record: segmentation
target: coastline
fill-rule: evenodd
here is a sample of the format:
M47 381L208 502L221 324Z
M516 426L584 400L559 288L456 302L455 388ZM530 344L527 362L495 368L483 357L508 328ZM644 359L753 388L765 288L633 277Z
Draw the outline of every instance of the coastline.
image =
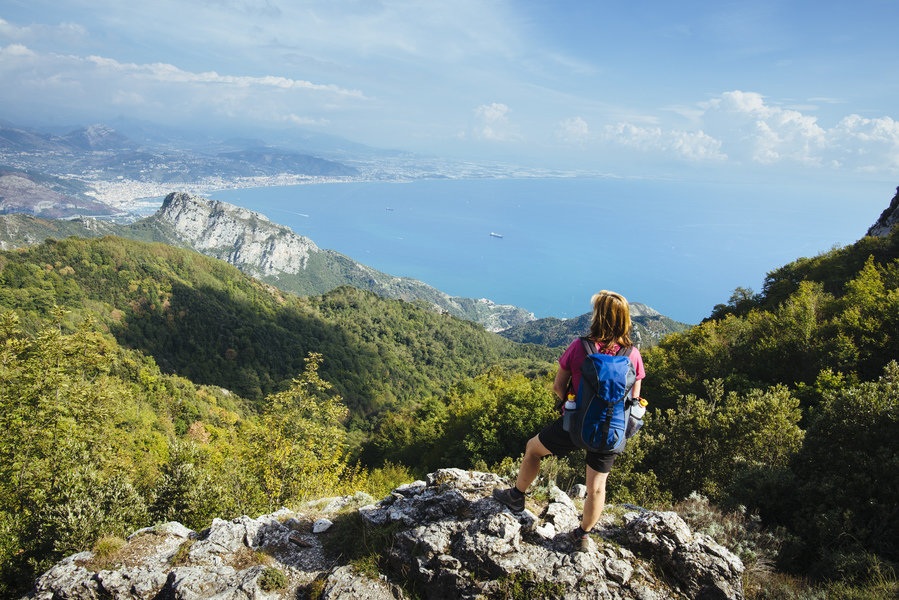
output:
M351 177L335 177L280 174L275 176L259 176L231 179L212 177L190 183L171 183L167 184L126 179L112 180L98 180L75 178L92 187L92 191L86 193L101 202L120 210L131 213L141 213L152 212L159 208L158 200L173 192L184 192L199 195L219 191L254 188L280 187L309 184L360 182L371 181L367 178Z

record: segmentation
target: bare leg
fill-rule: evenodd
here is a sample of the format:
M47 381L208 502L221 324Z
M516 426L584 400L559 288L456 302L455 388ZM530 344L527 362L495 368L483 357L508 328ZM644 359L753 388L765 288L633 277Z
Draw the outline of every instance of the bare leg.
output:
M589 532L595 525L598 521L602 513L605 502L605 488L609 473L600 473L587 465L586 479L587 495L585 502L581 527L584 531Z
M527 442L525 455L522 461L515 487L522 492L526 492L528 488L535 479L539 473L540 462L543 457L552 453L539 441L539 436L534 436Z

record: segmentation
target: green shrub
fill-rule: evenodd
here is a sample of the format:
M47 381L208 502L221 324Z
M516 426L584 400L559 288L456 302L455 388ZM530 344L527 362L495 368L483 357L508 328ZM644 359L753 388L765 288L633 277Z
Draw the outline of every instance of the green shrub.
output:
M266 567L258 579L258 585L261 590L268 592L285 588L287 584L287 579L283 572L279 569L274 567Z
M815 549L825 565L847 550L850 556L878 555L884 561L899 562L899 516L896 511L896 500L899 496L899 398L899 365L894 361L886 367L881 380L840 389L826 394L812 417L803 447L792 465L795 481L796 509L791 522L793 529ZM823 566L816 570L825 574L829 569ZM843 568L855 571L847 562Z
M489 597L498 600L527 600L532 598L549 599L563 598L565 594L565 586L562 582L538 581L531 572L526 571L512 574L498 580L495 590Z
M383 466L370 470L366 479L365 491L375 498L381 498L385 496L400 485L411 482L415 479L410 472L408 467L387 461Z
M126 544L126 541L120 537L110 536L103 536L95 542L92 550L97 560L103 561L107 561L117 554L120 549Z
M65 555L90 548L94 542L104 534L123 536L146 522L147 516L145 503L128 481L116 476L106 476L89 467L83 467L75 471L64 472L45 499L45 503L36 515L32 524L35 545L48 553L45 558L47 564Z
M191 443L175 440L170 443L168 461L162 465L161 474L151 492L152 501L149 510L152 520L159 522L178 521L195 530L203 529L214 517L227 517L227 514L222 514L223 494L213 473L208 470L208 462L203 455L201 450Z

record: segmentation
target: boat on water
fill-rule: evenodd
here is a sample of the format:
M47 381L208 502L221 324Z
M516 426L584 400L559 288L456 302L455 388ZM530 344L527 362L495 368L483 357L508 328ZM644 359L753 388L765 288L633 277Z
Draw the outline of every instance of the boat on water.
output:
M492 237L499 238L503 238L504 236L503 234L495 233L496 232L491 232L490 235Z

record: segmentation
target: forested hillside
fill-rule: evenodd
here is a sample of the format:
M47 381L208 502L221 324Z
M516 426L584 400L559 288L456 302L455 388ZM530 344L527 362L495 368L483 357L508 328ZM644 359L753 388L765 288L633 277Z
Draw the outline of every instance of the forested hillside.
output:
M656 391L657 405L667 408L675 405L679 397L687 393L702 394L705 390L704 380L720 379L726 389L737 391L780 383L791 386L808 407L820 400L815 383L822 377L834 377L847 383L872 380L881 375L886 364L899 357L899 235L895 232L886 237L865 237L850 246L832 250L812 258L802 258L773 271L766 277L762 294L740 288L727 305L718 305L710 318L700 325L680 335L667 338L651 354L654 368L646 382Z
M221 386L253 401L282 388L303 368L303 360L310 351L322 354L322 376L332 382L356 417L438 391L460 376L474 375L497 363L530 367L552 359L548 350L515 344L485 331L481 326L411 304L343 286L320 297L298 298L249 278L230 265L192 252L161 244L149 244L113 237L97 239L69 239L0 254L0 307L18 311L27 322L45 316L54 304L70 310L66 321L73 324L92 316L122 344L151 355L165 372L178 374L198 383Z

